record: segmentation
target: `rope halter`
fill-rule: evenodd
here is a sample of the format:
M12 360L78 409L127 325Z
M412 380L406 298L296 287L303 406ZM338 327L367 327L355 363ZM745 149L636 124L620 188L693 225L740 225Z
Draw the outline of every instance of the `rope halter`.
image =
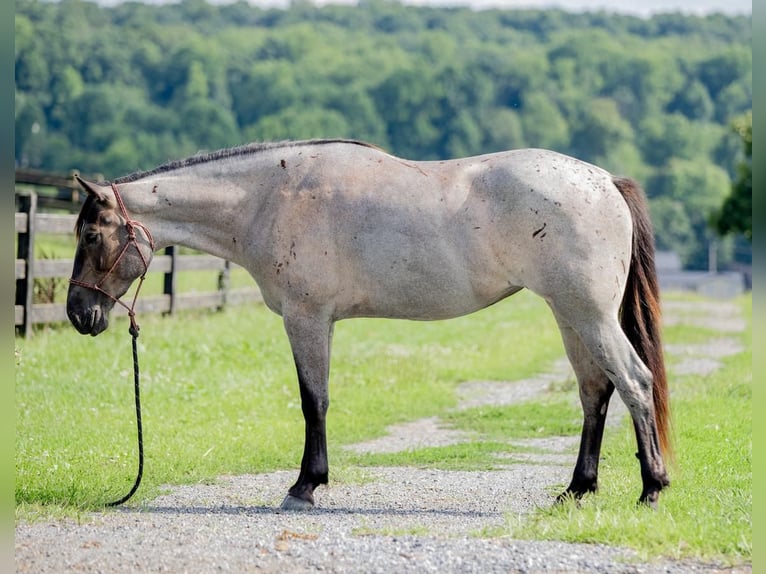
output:
M153 238L148 228L141 223L130 218L116 184L111 182L111 187L115 197L118 207L125 222L124 224L128 235L128 240L111 266L104 276L97 283L90 283L74 279L70 279L71 284L96 291L104 295L127 310L130 321L130 332L134 338L138 336L139 327L135 319L135 307L139 293L149 267L149 263L138 245L136 233L136 228L141 228L146 236L153 253L155 248ZM144 270L140 277L139 283L130 306L125 303L105 290L102 286L115 269L125 255L131 245L135 247L144 265Z

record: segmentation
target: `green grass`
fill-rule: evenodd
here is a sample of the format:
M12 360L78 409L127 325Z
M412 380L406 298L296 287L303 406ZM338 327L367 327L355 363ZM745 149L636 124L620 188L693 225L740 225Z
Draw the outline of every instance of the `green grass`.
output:
M751 322L747 331L739 336L746 351L723 360L723 368L708 376L671 376L672 404L678 461L670 470L672 485L661 496L658 512L636 507L635 501L641 488L638 464L634 456L635 440L630 422L626 420L622 428L605 439L599 492L577 503L571 502L557 507L540 509L530 517L510 516L505 534L520 538L565 540L575 542L594 542L632 547L644 557L661 555L679 558L696 558L718 560L731 565L752 560L752 420L751 399L752 393ZM690 342L678 337L685 329L670 329L665 334L667 343ZM750 319L752 301L750 297L740 301L744 316Z
M582 410L571 400L571 396L557 396L563 393L556 393L555 397L544 398L539 401L502 407L482 407L448 414L445 418L459 428L480 432L482 436L498 440L503 440L509 437L520 438L534 438L571 435L579 434L582 423Z
M294 367L280 318L257 304L223 311L188 313L171 318L141 316L140 352L147 469L136 501L149 499L161 485L209 480L223 474L298 468L302 450L303 424ZM108 331L96 338L81 337L69 326L41 330L29 340L17 339L16 398L16 499L20 515L97 508L128 490L136 465L130 346L127 321L116 320ZM331 380L332 404L328 420L331 463L344 456L338 446L382 435L389 424L442 413L456 404L454 389L459 381L474 378L526 377L545 368L563 352L555 324L542 300L522 293L506 304L457 320L435 323L376 320L357 320L338 323L335 334Z
M73 235L67 235L43 233L36 233L34 244L36 258L45 258L58 259L73 258L76 250L76 243Z
M411 465L446 469L487 470L509 462L505 454L520 452L508 439L579 433L580 417L571 383L554 385L549 395L524 406L483 407L454 412L457 384L466 380L510 380L528 377L546 370L564 353L556 326L543 301L525 292L508 301L465 318L433 323L375 320L346 321L336 327L331 378L331 406L328 421L331 481L366 481L365 465ZM139 316L146 455L145 479L132 505L151 499L164 485L210 481L221 475L299 468L304 429L294 368L280 319L257 304L220 312L189 312L170 318ZM751 332L723 335L707 329L677 325L664 330L666 344L697 344L721 336L739 337L747 351L725 359L723 368L708 376L670 376L678 462L671 470L672 487L663 493L657 513L634 505L641 488L632 424L609 430L604 442L599 493L577 503L541 508L530 515L508 516L506 528L484 534L622 545L636 549L641 555L701 558L730 563L748 562L752 557ZM30 340L17 340L16 397L16 498L18 519L53 518L99 508L128 490L135 473L135 437L129 338L126 321L115 321L109 331L94 339L81 337L70 327L42 329ZM477 437L474 442L391 454L358 455L340 447L383 435L388 425L432 415ZM744 317L751 318L751 297L740 299Z

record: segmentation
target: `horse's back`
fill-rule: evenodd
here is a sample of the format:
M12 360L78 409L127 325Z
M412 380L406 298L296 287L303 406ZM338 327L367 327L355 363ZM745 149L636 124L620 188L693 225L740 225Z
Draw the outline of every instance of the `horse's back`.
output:
M613 278L630 258L630 215L608 172L565 155L543 150L525 149L447 161L412 162L371 148L338 146L336 153L329 151L308 171L296 175L302 183L290 186L284 194L283 217L273 228L284 230L272 242L276 250L267 281L279 291L313 294L317 301L330 300L336 317L379 316L437 320L473 312L525 287L549 299L556 298L560 289L588 290L609 275L610 289L621 290L625 277Z

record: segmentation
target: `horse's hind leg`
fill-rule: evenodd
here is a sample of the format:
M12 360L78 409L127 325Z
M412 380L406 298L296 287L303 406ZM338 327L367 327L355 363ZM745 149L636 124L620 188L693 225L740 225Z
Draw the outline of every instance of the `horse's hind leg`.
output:
M612 313L590 307L577 309L573 306L565 309L554 309L558 319L576 332L582 344L615 387L631 415L636 435L643 487L639 502L655 507L660 492L669 482L661 451L658 427L656 422L651 373L638 355L619 324L616 311Z
M598 487L598 472L600 453L608 406L614 387L604 372L595 362L591 354L583 344L576 332L560 320L559 325L568 357L573 368L578 382L580 400L583 410L583 425L578 457L571 482L564 493L560 494L557 500L560 501L570 496L578 498L589 492L595 492Z

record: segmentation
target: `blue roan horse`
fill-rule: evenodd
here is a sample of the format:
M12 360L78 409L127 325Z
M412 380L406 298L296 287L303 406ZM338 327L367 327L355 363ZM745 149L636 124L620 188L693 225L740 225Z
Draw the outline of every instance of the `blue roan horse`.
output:
M196 156L103 184L79 181L88 194L77 223L78 244L68 296L68 316L79 332L95 336L107 328L109 311L150 263L154 251L172 244L188 246L236 262L248 270L258 284L267 307L282 316L295 360L305 422L305 447L299 476L281 505L287 509L308 509L314 505L314 489L328 480L326 433L331 340L335 321L359 316L431 320L452 318L477 311L526 288L541 296L553 311L577 379L584 416L580 448L571 483L562 495L579 497L596 489L601 444L608 403L615 387L628 408L634 424L643 486L639 501L655 507L661 490L669 484L663 457L670 454L668 394L660 336L660 309L651 226L643 193L632 180L616 177L593 165L551 151L523 149L447 161L411 161L395 157L373 146L355 141L321 140L249 145Z

